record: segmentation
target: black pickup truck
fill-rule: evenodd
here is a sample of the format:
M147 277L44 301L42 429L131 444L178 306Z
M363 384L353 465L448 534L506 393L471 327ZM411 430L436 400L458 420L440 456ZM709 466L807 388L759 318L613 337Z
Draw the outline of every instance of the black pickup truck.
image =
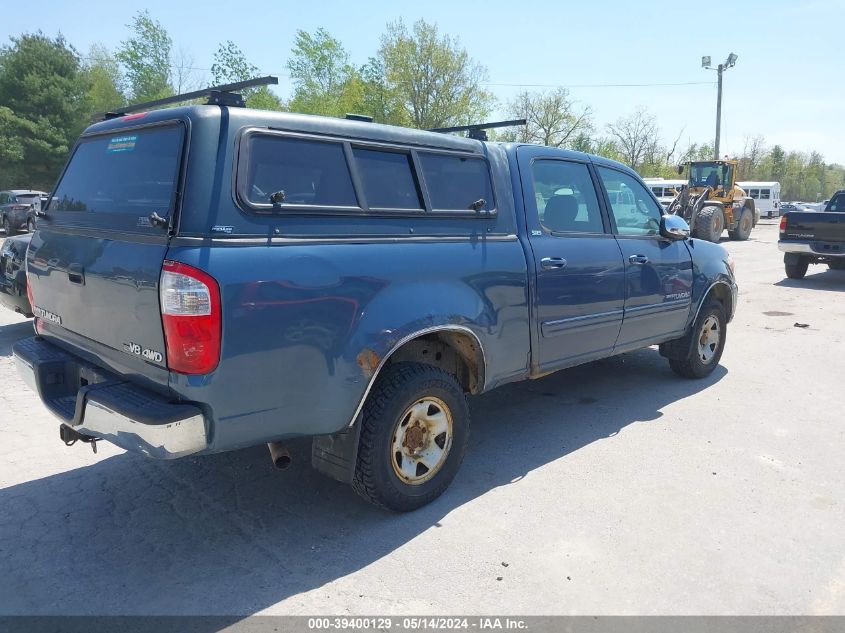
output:
M810 263L823 263L835 270L845 270L845 189L836 192L828 202L823 212L791 212L782 216L780 223L779 249L784 252L784 261L786 274L789 279L802 279L806 274Z

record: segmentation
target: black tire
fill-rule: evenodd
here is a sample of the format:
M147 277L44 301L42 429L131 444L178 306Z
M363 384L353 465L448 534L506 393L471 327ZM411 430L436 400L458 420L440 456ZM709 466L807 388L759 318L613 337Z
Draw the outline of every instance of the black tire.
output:
M732 240L743 241L747 240L751 233L753 226L753 214L748 207L742 209L736 228L728 233Z
M354 490L367 501L390 510L404 512L415 510L431 502L442 494L454 478L462 461L469 436L470 416L466 398L461 387L454 376L436 367L423 364L402 362L387 366L379 376L364 406L355 472L352 484ZM415 404L430 398L446 406L446 414L451 416L451 440L442 461L432 475L427 475L427 470L420 474L418 465L416 475L429 478L419 483L409 483L400 478L396 471L397 456L405 457L394 450L394 444L401 428L410 428L415 423L408 412Z
M835 260L828 263L830 270L845 270L845 260Z
M5 234L7 237L12 235L13 233L11 227L10 220L6 217L4 217L3 220L2 224Z
M717 206L706 206L697 214L694 232L694 237L715 243L719 243L725 224L723 210Z
M793 279L803 279L807 272L810 261L808 259L803 257L794 262L785 262L785 271L788 278Z
M709 299L706 304L702 307L695 322L688 333L680 340L673 342L678 355L669 358L669 363L672 370L681 377L697 379L709 376L718 365L725 347L727 331L727 321L723 305L718 301ZM704 341L704 329L706 325L712 337L711 316L718 325L718 340L707 352L707 359L703 357L699 343Z

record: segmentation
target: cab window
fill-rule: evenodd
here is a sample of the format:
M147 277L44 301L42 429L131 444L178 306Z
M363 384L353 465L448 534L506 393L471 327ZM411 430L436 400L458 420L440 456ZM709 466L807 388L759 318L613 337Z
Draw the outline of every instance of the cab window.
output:
M628 174L604 167L598 167L598 173L607 191L613 217L620 235L657 235L659 231L660 221L662 210L643 185L636 179Z
M558 160L537 160L532 165L532 175L538 218L542 227L553 234L564 233L604 233L604 228L597 196L588 168L585 164Z
M831 212L841 212L845 211L845 194L838 194L833 197L828 204L826 211Z

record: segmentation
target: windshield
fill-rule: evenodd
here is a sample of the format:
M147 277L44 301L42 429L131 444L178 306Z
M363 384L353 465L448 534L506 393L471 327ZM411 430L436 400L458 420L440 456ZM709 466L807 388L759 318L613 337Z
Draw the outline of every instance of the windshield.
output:
M49 210L78 212L146 215L154 211L164 217L170 212L174 200L182 142L182 126L167 126L113 133L83 140L78 146L49 204Z
M696 187L728 188L732 186L732 165L722 164L714 162L710 163L698 163L690 165L689 172L689 187Z

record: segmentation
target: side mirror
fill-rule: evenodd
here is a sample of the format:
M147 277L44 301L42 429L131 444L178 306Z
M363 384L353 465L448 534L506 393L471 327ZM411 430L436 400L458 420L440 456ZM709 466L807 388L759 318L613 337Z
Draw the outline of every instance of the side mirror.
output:
M683 173L684 165L683 166L682 164L677 166L677 171L680 176Z
M660 227L659 232L662 237L675 241L687 239L690 234L690 228L688 224L682 217L675 215L662 215L660 222Z

